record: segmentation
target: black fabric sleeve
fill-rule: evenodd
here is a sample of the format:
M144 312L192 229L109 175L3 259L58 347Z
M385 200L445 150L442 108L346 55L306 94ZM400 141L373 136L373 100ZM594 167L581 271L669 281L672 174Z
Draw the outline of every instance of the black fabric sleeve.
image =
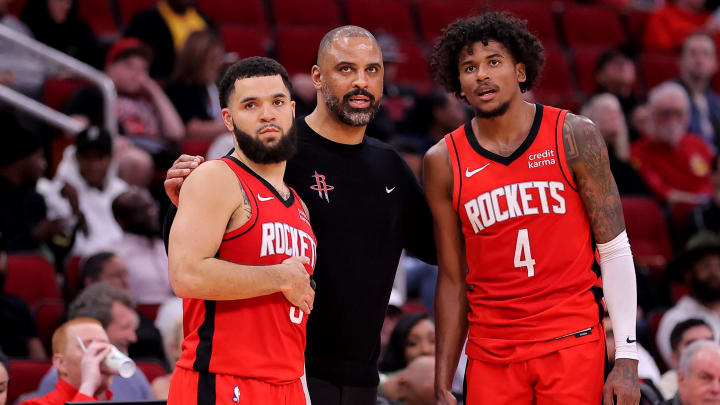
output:
M101 91L97 87L92 86L79 89L69 99L65 107L65 113L69 115L81 115L87 117L92 125L104 126L104 102Z
M163 239L165 247L166 253L168 253L169 241L169 236L170 232L175 216L177 212L177 208L174 204L170 204L170 206L167 211L165 217L163 225Z
M403 168L406 173L405 176L408 180L409 200L407 213L408 217L408 228L406 234L405 248L410 254L427 263L432 264L437 264L437 257L436 248L434 240L432 216L423 191L422 187L409 167L403 161Z
M204 101L207 97L202 88L195 86L186 86L178 82L171 82L165 89L167 95L175 107L183 122L185 124L194 119L206 120L210 119L205 111Z

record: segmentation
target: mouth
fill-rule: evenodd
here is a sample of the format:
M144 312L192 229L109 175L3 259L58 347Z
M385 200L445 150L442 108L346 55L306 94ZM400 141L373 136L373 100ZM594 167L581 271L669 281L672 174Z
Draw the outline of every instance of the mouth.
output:
M478 95L481 100L486 101L492 100L495 96L497 92L497 90L493 88L485 86L482 87L476 90L475 94Z
M358 96L353 96L348 99L348 103L350 107L354 108L359 109L369 108L371 105L371 101L369 97L360 95L356 95Z
M273 127L266 127L258 132L258 134L262 135L265 134L276 134L280 132L277 128Z

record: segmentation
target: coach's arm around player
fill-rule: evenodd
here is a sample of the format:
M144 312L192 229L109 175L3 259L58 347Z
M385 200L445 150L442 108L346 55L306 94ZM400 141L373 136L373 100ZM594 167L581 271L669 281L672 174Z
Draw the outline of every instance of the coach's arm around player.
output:
M246 195L233 172L222 161L210 161L198 166L183 182L179 197L178 210L171 229L168 252L169 260L170 282L178 297L208 300L233 300L250 298L280 292L294 305L307 314L311 312L315 293L310 286L309 276L304 266L309 260L304 257L290 257L278 265L258 266L248 266L217 259L216 255L226 231L241 227L251 216L251 207Z
M563 128L563 139L567 162L583 202L597 246L606 305L613 325L616 349L615 365L606 379L603 396L604 405L634 405L639 403L640 397L636 335L637 293L633 259L626 232L621 202L617 187L610 169L607 148L599 131L593 122L586 118L568 113Z

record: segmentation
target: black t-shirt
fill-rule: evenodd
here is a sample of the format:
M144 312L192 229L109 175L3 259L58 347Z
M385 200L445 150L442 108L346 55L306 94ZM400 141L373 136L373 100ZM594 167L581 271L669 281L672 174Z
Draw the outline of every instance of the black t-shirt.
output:
M293 188L308 206L310 220L318 242L314 279L317 285L314 306L307 325L306 371L308 376L343 385L360 386L374 386L378 384L377 362L380 350L380 332L399 259L403 248L422 260L435 263L436 257L432 228L432 218L420 185L412 172L399 155L388 145L368 136L358 145L339 144L322 137L311 129L302 117L295 121L298 128L298 153L287 162L285 182ZM165 228L166 241L175 208L171 208Z
M27 343L30 339L38 336L38 330L34 319L26 303L19 297L13 295L0 292L0 325L2 325L3 331L0 335L0 347L6 355L16 357L25 357L29 355L28 350Z
M4 195L0 200L0 232L5 240L7 252L18 252L29 251L39 248L40 242L31 235L35 227L46 218L46 205L42 196L36 192L34 184L18 187L17 188L0 176L0 192Z
M213 119L208 112L209 95L206 86L200 85L189 85L177 80L169 82L165 89L166 94L173 104L185 125L193 119L197 119L205 121Z

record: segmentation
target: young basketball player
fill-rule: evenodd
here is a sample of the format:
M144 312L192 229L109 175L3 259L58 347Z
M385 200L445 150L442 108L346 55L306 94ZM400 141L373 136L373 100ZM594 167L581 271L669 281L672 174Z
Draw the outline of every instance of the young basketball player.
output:
M242 60L231 66L220 83L219 93L223 119L229 131L235 134L235 152L224 158L204 163L187 178L180 193L178 209L170 234L169 252L170 280L177 295L183 298L184 316L184 338L181 355L172 377L168 403L197 405L219 403L304 405L306 399L300 379L303 373L306 323L315 297L310 280L316 260L316 240L310 225L307 210L298 195L283 182L286 161L296 150L296 132L293 125L295 104L291 99L291 86L285 69L273 59L254 57Z
M475 109L475 117L435 145L426 155L424 171L427 198L434 216L440 268L436 297L437 344L436 393L438 404L456 403L449 390L460 352L468 330L466 404L586 405L602 403L605 349L596 273L590 269L593 262L593 236L598 249L606 303L615 329L616 361L604 387L604 404L638 404L639 396L635 335L636 295L634 268L618 192L608 165L607 151L599 132L591 121L556 108L523 102L522 93L534 87L544 62L542 46L521 21L507 14L488 13L456 21L447 27L432 53L431 66L440 82Z

